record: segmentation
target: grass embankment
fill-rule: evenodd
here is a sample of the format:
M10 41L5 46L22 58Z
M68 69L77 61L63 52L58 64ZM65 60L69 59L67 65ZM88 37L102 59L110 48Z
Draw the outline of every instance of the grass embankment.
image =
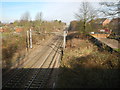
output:
M120 53L120 48L116 49L115 50Z
M119 85L120 79L120 67L119 65L120 63L118 55L114 54L110 54L109 52L103 51L102 52L98 51L98 50L97 46L93 45L88 39L82 37L76 38L74 38L79 36L76 34L69 34L67 38L67 46L64 53L62 61L61 60L60 72L58 80L57 87L62 88L93 88L100 87L98 88L105 87L120 87Z
M26 36L27 38L26 33L27 35L26 31L30 29L32 26L32 39L33 49L32 49L28 51L32 51L37 45L40 45L51 38L53 35L48 32L52 32L61 31L65 25L65 23L55 20L57 21L42 21L42 23L39 21L27 21L23 20L21 21L17 21L13 22L13 24L4 25L3 23L2 27L4 31L3 33L2 31L2 68L6 68L6 70L12 68L10 67L14 67L15 63L17 65L19 65L21 61L22 61L26 54L26 47L28 46L26 42ZM4 69L3 71L5 71ZM17 33L18 32L20 33Z
M19 61L20 57L23 57L25 54L26 42L26 38L24 34L18 35L14 35L10 33L2 33L3 38L2 41L2 68L9 68L15 64L15 62Z
M4 32L6 33L2 33L2 38L3 36L2 41L2 68L5 68L6 70L15 65L16 64L20 65L19 64L20 60L21 60L25 57L26 53L27 42L26 41L26 32L18 33L19 34L10 33ZM33 47L35 47L33 46L37 44L39 45L45 41L46 39L51 37L51 35L43 35L45 36L38 34L34 34L36 35L32 35Z

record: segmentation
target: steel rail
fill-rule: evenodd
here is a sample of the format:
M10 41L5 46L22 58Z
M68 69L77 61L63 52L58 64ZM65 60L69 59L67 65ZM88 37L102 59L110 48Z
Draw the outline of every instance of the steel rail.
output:
M36 75L35 73L35 75L30 82L29 85L26 86L26 90L30 88L32 85L32 83L33 85L36 79L38 75L39 76L38 74L40 73L41 75L41 73L44 74L42 73L46 74L45 71L40 69L37 73ZM53 54L52 60L51 61L49 66L48 64L48 68L47 68L48 70L50 66L52 61L53 61L54 58L56 54L56 50L54 54L53 55L54 48L57 48L55 47L54 47L51 52L48 56L44 61L44 63L39 67L42 68L45 64L46 66L46 63L51 54ZM59 43L58 42L58 44L59 44ZM43 76L44 76L44 75L43 74ZM37 78L37 80L38 80L38 79Z

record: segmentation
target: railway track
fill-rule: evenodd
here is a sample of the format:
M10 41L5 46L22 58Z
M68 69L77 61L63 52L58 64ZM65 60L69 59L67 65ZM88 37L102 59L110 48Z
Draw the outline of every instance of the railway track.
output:
M28 60L28 58L25 58L24 62L20 65L14 69L11 68L11 70L9 70L9 72L6 73L2 73L2 76L3 76L2 78L4 79L2 81L3 82L3 87L6 81L7 81L12 78L11 77L15 76L17 74L22 70L20 68L23 68L23 66L25 62L25 65L28 64L28 62L31 62L31 60ZM40 50L37 53L33 54L33 57L31 59L35 59L35 57L39 56L39 54L42 51ZM52 38L53 43L55 39L58 39L56 37ZM32 67L34 64L33 62L30 67ZM45 50L46 46L43 46L43 48ZM48 45L52 43L48 42ZM4 69L3 70L4 71ZM50 40L51 41L51 40ZM39 48L39 47L38 47ZM35 61L35 60L34 60ZM36 60L37 61L37 60ZM9 76L8 76L9 75Z
M49 45L48 44L46 48L45 46L41 54L39 53L32 58L36 60L33 60L32 64L27 65L27 63L25 68L18 68L10 75L8 79L4 80L5 77L3 78L4 82L3 80L3 88L25 88L26 90L30 88L40 88L45 87L46 84L50 76L50 74L51 74L55 64L56 64L57 53L59 53L59 48L62 44L62 37L60 36L55 38L54 37L53 42L52 41ZM46 51L50 54L45 54L46 52ZM43 56L46 55L46 57Z

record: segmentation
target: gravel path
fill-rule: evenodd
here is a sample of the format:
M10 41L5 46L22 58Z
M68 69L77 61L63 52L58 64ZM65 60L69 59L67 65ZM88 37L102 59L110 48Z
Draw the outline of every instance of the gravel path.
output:
M118 49L119 47L119 42L117 40L105 38L97 38L97 39L106 44L112 48L114 49Z

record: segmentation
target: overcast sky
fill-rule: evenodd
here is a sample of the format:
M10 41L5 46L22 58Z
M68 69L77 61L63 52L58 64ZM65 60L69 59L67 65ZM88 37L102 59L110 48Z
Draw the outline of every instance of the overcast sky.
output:
M32 20L34 20L35 16L38 12L42 12L43 14L43 19L46 20L62 20L64 22L68 23L72 20L73 20L77 19L75 17L75 13L77 13L80 6L81 0L68 0L70 1L66 0L62 1L63 0L48 0L50 1L46 0L24 0L26 1L22 0L2 0L2 2L0 2L0 4L2 7L0 11L0 13L2 13L0 17L0 21L6 22L10 22L15 20L19 20L22 14L26 12L27 11L29 12ZM100 7L98 3L99 2L93 2L93 0L92 1L92 6L97 9L98 8Z

